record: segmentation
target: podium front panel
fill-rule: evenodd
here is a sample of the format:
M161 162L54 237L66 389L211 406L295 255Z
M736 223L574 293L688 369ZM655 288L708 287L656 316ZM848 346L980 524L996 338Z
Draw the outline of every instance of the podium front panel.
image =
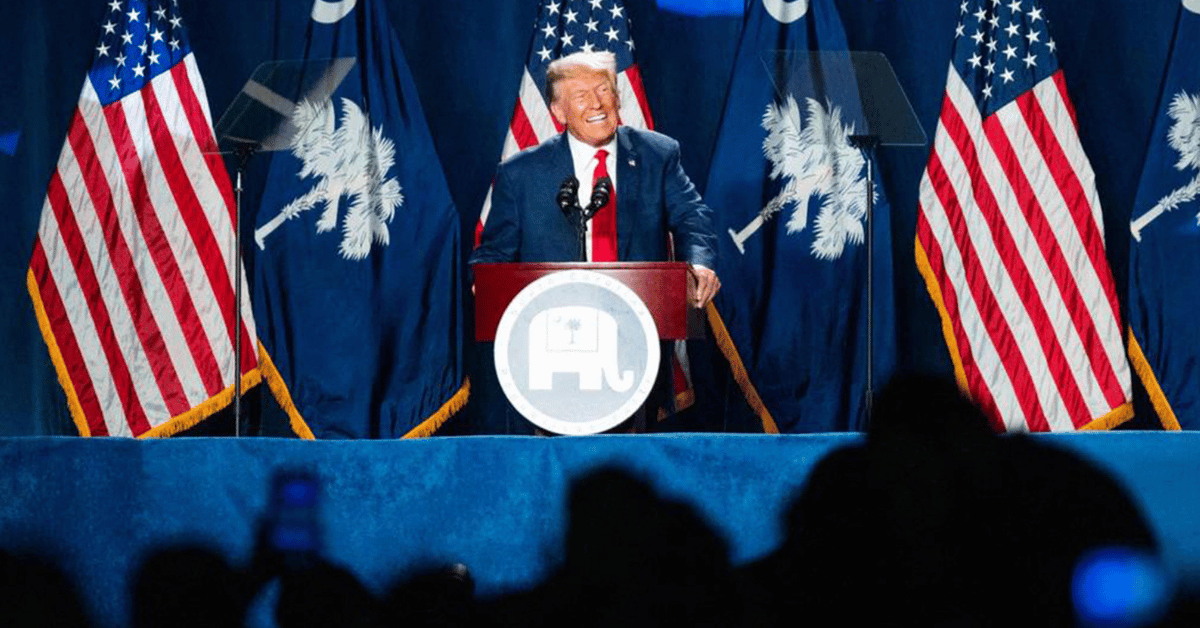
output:
M478 264L473 266L475 281L475 336L477 341L488 342L494 341L496 328L505 310L514 297L530 283L542 277L559 271L576 269L593 271L616 279L633 290L649 309L662 339L669 340L703 337L702 311L690 307L688 296L694 289L694 281L685 262L605 262L600 263L534 263Z

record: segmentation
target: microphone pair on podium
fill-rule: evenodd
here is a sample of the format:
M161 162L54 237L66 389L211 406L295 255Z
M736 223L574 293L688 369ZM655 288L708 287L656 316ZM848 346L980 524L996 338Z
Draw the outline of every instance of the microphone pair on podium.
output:
M579 182L575 176L570 176L563 180L556 198L557 204L564 213L569 216L572 210L580 211L582 222L592 218L598 210L607 204L612 194L612 185L610 177L601 177L594 185L589 204L586 208L580 208L578 201L578 194Z

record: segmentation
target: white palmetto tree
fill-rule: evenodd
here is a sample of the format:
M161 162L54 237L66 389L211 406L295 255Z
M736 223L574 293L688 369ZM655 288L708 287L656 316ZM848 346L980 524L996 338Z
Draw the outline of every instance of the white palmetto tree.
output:
M763 153L772 163L771 179L784 179L784 187L763 209L760 215L765 219L789 205L794 207L786 226L789 235L804 230L808 225L809 203L814 196L821 200L813 229L814 235L811 251L818 259L835 259L841 255L847 243L860 244L864 241L863 221L866 211L866 188L863 178L864 158L862 152L849 142L854 126L842 124L840 109L828 103L824 106L813 98L806 99L808 114L805 121L795 99L789 96L784 104L769 103L761 124L769 132L763 143Z
M1188 184L1172 192L1159 203L1168 211L1172 210L1184 203L1190 202L1200 196L1200 94L1190 95L1181 91L1173 100L1168 112L1174 122L1168 133L1168 144L1179 153L1180 158L1175 167L1179 171L1196 170L1198 174ZM1200 223L1200 211L1196 220Z
M388 225L404 199L398 182L386 174L395 163L395 146L391 140L383 136L381 128L371 129L369 119L353 101L343 98L341 125L336 124L333 102L329 100L319 103L304 100L296 106L292 121L301 131L291 140L290 149L303 162L298 178L318 177L316 186L286 205L271 223L275 225L323 204L324 209L317 221L317 233L327 232L337 227L339 199L348 196L349 203L342 221L342 239L339 250L344 258L354 260L363 259L369 254L373 243L385 246L389 243Z
M1181 90L1174 98L1167 111L1173 122L1167 136L1169 146L1180 154L1180 159L1174 166L1179 171L1194 170L1200 171L1200 94L1191 95ZM1131 233L1135 241L1140 242L1142 238L1142 230L1163 214L1171 211L1200 197L1200 172L1189 183L1170 192L1143 214L1130 222ZM1196 218L1200 224L1200 212Z

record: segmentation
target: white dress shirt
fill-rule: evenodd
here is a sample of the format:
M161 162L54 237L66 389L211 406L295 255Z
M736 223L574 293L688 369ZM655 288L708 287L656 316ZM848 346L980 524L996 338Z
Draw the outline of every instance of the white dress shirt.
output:
M593 178L598 162L595 155L599 149L608 151L606 159L606 168L613 187L614 199L617 188L617 143L615 134L608 144L600 147L594 147L576 138L568 132L567 138L573 162L575 175L579 183L579 205L586 208L590 201L593 184ZM592 261L592 222L590 219L587 223L586 246L586 261Z

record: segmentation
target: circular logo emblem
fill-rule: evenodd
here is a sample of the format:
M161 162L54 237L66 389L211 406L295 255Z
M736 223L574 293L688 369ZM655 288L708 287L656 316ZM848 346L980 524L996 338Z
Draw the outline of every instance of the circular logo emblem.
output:
M498 379L509 401L529 421L550 432L575 435L595 434L616 426L631 416L646 400L655 382L661 357L657 328L647 307L633 291L620 282L594 271L566 270L542 277L526 286L511 302L500 319L495 337L494 356Z

